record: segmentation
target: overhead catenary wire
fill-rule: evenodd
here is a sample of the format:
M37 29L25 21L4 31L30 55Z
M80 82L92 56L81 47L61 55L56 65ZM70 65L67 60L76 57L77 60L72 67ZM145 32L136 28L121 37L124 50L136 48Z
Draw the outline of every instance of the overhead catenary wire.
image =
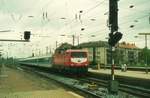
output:
M96 28L95 27L93 24L91 28L89 25L88 29L86 28L84 29L87 30L87 31L87 35L91 34L91 32L88 32L89 31L93 31L96 35L100 34L101 36L102 31L105 32L105 29L104 31L100 29L102 28L97 29L99 28ZM49 10L46 9L48 8L52 8L47 6L47 7L42 9L45 9L42 11L46 12L47 10L47 18L49 15L50 19L53 18L57 18L58 20L58 17L61 17L56 15L58 14L56 14L52 17L51 16L53 13ZM45 26L47 26L48 28L48 26L50 23L46 22L42 23L44 24L45 29L46 27ZM82 25L83 23L82 27L83 26L85 25L86 27L86 23L85 24L84 19L82 19ZM71 20L67 21L65 19L66 23L65 21L65 27L67 22L68 24L68 26ZM74 26L71 28L75 28L80 26L77 24L78 26L77 26L73 24L72 26ZM131 23L133 22L131 21L126 21L125 20L126 24ZM42 12L39 13L41 14L36 16L40 16L40 19L43 18L41 17L42 15L41 16ZM92 10L90 12L94 11L96 8L100 8L98 7L97 7ZM124 24L122 24L122 22L120 23L123 27L123 25L127 26ZM94 23L97 23L97 21L102 21L100 20L95 19L98 20ZM140 21L143 21L139 19L139 22L137 23L140 23ZM56 20L53 21L52 19L51 24L52 23ZM61 27L60 25L60 29L63 25L63 23ZM96 29L91 30L93 28L94 28ZM88 14L88 15L92 15L90 14L92 13ZM86 31L82 31L85 32L86 35ZM51 27L49 25L50 29ZM67 29L66 26L65 29ZM74 30L72 29L73 31L74 33ZM76 28L75 31L77 31ZM98 3L95 5L96 6ZM131 13L130 15L132 16ZM85 17L86 19L86 14ZM125 28L120 28L123 29ZM62 33L64 32L59 32ZM53 2L52 4L54 4ZM144 18L146 18L145 16ZM142 17L141 19L143 19ZM96 26L98 26L97 24ZM54 33L56 33L55 31ZM45 16L46 18L46 15ZM132 21L132 18L131 19Z
M103 32L107 29L102 29L104 30L99 30L95 32L91 32L95 34L93 35L96 35L96 37L102 36L99 34L103 34L98 32ZM147 15L144 16L136 18L137 19L141 19L149 16ZM123 25L130 22L123 22L125 23L121 23L120 25ZM126 29L130 28L128 27L126 28ZM125 30L128 32L129 30ZM98 34L97 35L97 33L98 33ZM125 28L124 28L124 29L125 29Z
M136 18L139 19L140 19L140 18ZM127 23L129 22L124 22ZM142 18L144 17L140 17ZM122 24L122 23L121 22L121 24Z
M81 15L84 15L88 13L98 7L102 4L103 4L105 0L103 0L103 1L99 3L88 9L86 10L88 11L83 11L85 12ZM66 24L69 25L75 21L77 19L73 19L69 22L71 23ZM63 28L62 27L62 29L63 29Z
M146 16L139 17L135 19L135 20L144 18L148 16L149 15L144 15ZM120 23L121 25L126 23L130 23L128 22L123 22L125 23Z

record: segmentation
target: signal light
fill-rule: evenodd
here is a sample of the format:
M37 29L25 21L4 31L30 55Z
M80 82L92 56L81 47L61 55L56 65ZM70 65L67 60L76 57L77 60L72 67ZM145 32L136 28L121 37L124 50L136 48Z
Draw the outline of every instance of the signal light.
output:
M110 33L109 34L108 44L111 46L114 46L119 42L122 37L123 34L119 32L114 33L116 34Z
M24 38L27 42L30 38L31 32L29 31L24 31Z

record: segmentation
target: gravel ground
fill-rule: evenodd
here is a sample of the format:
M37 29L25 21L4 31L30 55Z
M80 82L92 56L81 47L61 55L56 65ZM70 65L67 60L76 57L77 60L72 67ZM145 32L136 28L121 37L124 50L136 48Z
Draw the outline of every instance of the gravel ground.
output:
M20 70L12 69L4 66L0 68L0 93L5 93L22 92L29 91L46 90L58 90L65 91L65 89L64 89L57 83L53 81L47 80L44 78L37 76L39 75L32 74L31 76L31 73L27 73L21 70L20 68Z

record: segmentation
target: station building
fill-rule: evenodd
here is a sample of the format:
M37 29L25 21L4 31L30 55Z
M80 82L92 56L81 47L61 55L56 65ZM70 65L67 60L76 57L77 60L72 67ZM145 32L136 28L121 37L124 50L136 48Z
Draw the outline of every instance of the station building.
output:
M80 48L81 47L86 50L88 51L88 58L90 62L91 65L95 65L100 64L100 66L105 66L106 64L106 66L111 64L111 53L110 48L108 44L108 42L104 41L98 41L94 42L84 43L80 44ZM122 43L117 44L115 50L114 56L115 62L116 65L119 66L123 64L134 65L138 63L139 61L139 55L141 51L142 50L138 48L135 44L131 43L122 42Z
M139 55L141 51L141 49L137 47L134 43L130 43L122 42L123 43L119 43L116 47L115 55L116 59L115 58L115 63L121 65L121 64L136 65L139 61Z

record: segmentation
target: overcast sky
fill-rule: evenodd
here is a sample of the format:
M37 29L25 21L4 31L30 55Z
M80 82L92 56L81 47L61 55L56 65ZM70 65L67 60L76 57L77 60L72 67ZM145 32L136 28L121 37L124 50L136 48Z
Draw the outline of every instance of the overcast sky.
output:
M0 32L0 39L19 39L23 38L23 31L30 30L32 34L31 37L31 42L27 43L5 42L0 42L0 43L4 47L0 47L4 52L4 56L8 55L18 57L25 57L29 56L33 52L38 52L39 50L45 53L47 47L52 50L54 50L56 41L58 41L58 45L64 42L72 43L71 35L80 36L80 43L90 41L107 40L106 37L108 37L109 29L107 26L108 16L108 6L109 0L0 0L0 31L8 30L10 32ZM121 41L127 41L125 42L136 43L137 47L144 48L144 37L140 36L137 38L133 37L136 36L140 33L145 32L150 33L150 23L149 19L150 15L150 0L119 0L118 5L119 3L119 31L123 33L123 37ZM148 47L150 47L150 37L148 37ZM85 29L81 32L81 27ZM130 28L131 24L135 27ZM95 37L91 37L91 35L95 35ZM75 43L77 45L77 38ZM64 34L66 36L60 36Z

